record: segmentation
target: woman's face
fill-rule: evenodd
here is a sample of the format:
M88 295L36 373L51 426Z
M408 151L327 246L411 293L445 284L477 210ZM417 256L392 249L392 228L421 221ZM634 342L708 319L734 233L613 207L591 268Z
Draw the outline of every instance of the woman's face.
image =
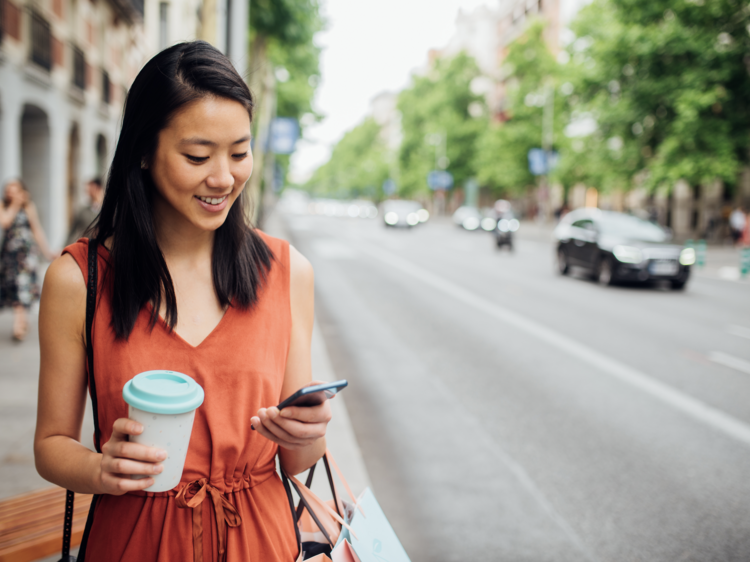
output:
M250 149L250 118L248 112L239 102L217 97L206 97L190 104L177 113L166 128L159 133L157 148L151 162L147 163L158 193L155 199L155 210L160 221L169 220L187 221L201 230L213 231L223 224L232 205L239 196L253 169L253 161Z
M6 185L5 190L5 196L8 200L12 201L22 197L25 192L17 181L11 181Z

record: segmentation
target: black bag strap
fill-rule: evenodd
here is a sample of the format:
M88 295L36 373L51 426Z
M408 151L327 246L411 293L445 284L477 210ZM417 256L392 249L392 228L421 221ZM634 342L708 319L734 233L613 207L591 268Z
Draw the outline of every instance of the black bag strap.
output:
M94 354L92 339L92 329L97 297L98 275L98 241L89 239L88 248L88 275L86 309L86 350L88 370L88 380L92 404L95 431L94 440L96 451L101 453L100 442L100 433L98 421L98 405L95 385L94 368ZM67 490L66 494L65 515L63 531L62 557L60 562L76 562L76 558L70 555L70 547L72 532L72 523L75 492ZM95 496L92 505L92 510L97 501Z

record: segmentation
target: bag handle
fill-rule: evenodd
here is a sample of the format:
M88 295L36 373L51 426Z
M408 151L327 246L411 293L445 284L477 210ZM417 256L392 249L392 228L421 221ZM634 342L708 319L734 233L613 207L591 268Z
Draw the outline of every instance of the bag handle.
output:
M88 274L86 308L86 351L88 370L88 381L92 404L95 431L94 440L96 451L101 453L100 442L100 430L98 420L98 404L95 384L94 369L94 353L92 339L92 329L96 305L98 281L98 241L89 239L87 260L88 264ZM62 558L59 562L76 562L76 557L70 555L70 546L72 534L72 523L75 493L67 489L66 494L65 514L63 530ZM97 497L95 495L91 504L91 511L87 522L85 534L87 535L90 526L91 514L96 504Z

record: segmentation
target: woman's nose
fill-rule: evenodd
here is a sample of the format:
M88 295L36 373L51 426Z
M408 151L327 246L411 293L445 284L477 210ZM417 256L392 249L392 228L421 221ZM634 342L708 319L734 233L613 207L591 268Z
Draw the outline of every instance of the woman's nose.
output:
M207 180L208 187L224 189L234 186L234 178L231 172L230 167L228 162L217 161Z

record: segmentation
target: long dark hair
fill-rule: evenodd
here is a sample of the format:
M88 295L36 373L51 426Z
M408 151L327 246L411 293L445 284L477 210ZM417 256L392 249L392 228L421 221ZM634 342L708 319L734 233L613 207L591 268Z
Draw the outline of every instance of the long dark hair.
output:
M245 107L252 120L253 98L247 86L225 55L203 40L174 45L154 56L138 74L127 96L121 131L107 180L107 187L100 215L91 229L100 244L112 237L111 258L107 281L112 287L112 326L117 338L128 338L143 306L152 303L151 327L155 326L163 298L166 309L166 323L172 330L177 322L177 308L174 288L168 268L157 242L151 202L155 189L149 170L142 170L141 163L150 161L157 147L159 132L165 128L175 114L189 103L211 95L239 102ZM273 258L270 249L248 223L245 213L245 195L244 191L231 207L225 222L216 230L212 256L212 272L214 289L222 306L252 307L255 303Z

